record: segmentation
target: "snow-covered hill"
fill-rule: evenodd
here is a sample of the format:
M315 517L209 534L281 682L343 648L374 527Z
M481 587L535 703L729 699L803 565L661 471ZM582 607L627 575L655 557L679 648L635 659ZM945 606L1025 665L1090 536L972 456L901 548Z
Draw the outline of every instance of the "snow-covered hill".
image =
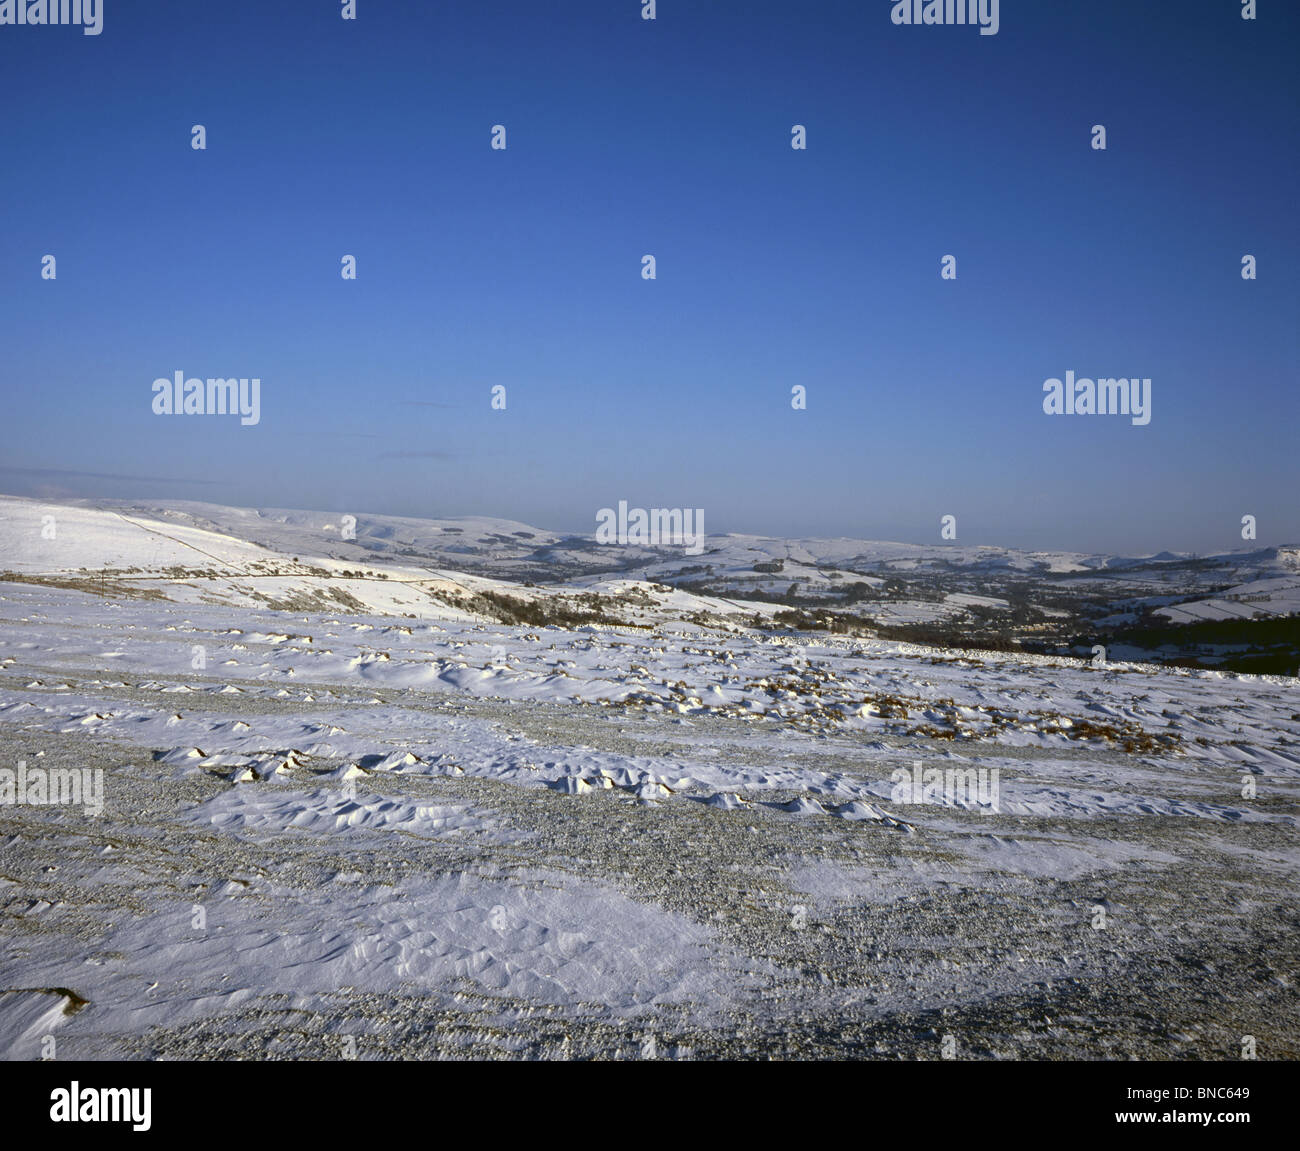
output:
M0 568L23 575L117 582L117 587L184 601L290 605L298 603L444 619L461 611L447 603L453 592L506 594L531 603L580 594L623 597L626 618L685 616L702 612L731 616L772 616L775 603L839 607L891 626L962 620L973 610L997 613L1019 603L1046 620L1070 615L1070 602L1087 603L1094 618L1133 619L1139 607L1160 608L1171 622L1295 613L1300 569L1287 551L1265 549L1211 556L1116 557L1064 552L1028 552L992 546L922 545L849 539L785 539L739 534L711 534L699 556L677 547L606 546L509 520L477 517L426 520L379 515L240 508L189 502L74 501L60 504L0 495Z

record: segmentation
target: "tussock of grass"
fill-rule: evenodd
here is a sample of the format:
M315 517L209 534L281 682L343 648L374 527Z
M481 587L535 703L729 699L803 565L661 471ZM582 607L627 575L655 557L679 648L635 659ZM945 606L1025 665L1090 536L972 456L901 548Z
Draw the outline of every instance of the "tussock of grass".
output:
M100 595L106 598L121 598L143 600L163 600L167 598L159 589L143 588L106 575L67 576L43 575L34 575L3 570L0 574L0 582L21 583L60 588Z

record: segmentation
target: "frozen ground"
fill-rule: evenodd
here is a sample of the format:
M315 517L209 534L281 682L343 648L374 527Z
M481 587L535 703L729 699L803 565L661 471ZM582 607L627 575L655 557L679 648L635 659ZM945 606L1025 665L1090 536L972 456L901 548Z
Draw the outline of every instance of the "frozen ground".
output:
M0 583L0 768L102 768L105 807L0 805L0 1053L32 1060L53 1035L59 1058L146 1057L939 1057L948 1036L959 1058L1235 1058L1250 1034L1262 1059L1300 1056L1296 801L1300 794L1300 692L1294 679L955 652L833 637L813 642L687 624L696 599L661 595L639 627L509 628L425 600L418 617L371 609L278 611L205 594L192 574L163 584L165 598L142 598L121 584L99 597L80 583ZM997 810L959 796L900 803L892 772L922 768L997 770ZM233 570L218 577L242 595L258 591L253 545L186 536ZM74 542L142 568L140 535L120 536L91 513Z

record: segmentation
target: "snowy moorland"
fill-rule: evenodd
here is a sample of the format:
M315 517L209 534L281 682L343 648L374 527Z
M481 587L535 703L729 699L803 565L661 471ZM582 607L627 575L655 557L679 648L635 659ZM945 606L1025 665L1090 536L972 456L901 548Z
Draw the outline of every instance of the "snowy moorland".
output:
M771 626L779 605L742 594L755 562L834 583L835 565L871 588L864 562L1012 570L1039 581L1124 568L1099 557L864 543L712 537L705 556L606 556L576 540L505 521L364 519L345 540L335 516L183 505L56 504L0 497L0 767L14 778L0 821L0 1053L39 1059L52 1038L60 1057L673 1058L751 1057L1234 1058L1251 1035L1262 1059L1300 1057L1297 801L1300 796L1300 682L1290 677L951 648ZM1269 586L1274 614L1297 583L1283 556L1255 552L1235 559L1241 587ZM48 802L17 785L71 769L102 781L102 805ZM996 609L997 598L958 582L915 610ZM670 587L670 576L702 560L714 566L709 590Z

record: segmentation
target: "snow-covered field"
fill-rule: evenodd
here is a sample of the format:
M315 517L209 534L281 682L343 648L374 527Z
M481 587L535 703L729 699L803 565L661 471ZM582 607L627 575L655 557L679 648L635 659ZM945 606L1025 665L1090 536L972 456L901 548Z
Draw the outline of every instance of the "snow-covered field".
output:
M1295 679L932 649L881 641L771 635L741 625L764 605L702 597L627 578L582 581L618 607L625 626L509 627L457 606L448 591L496 589L537 601L566 594L403 561L311 552L305 528L283 540L263 521L260 544L219 530L101 509L0 500L0 609L0 770L102 769L104 806L0 805L0 1052L36 1059L52 1035L61 1058L150 1057L937 1057L946 1037L972 1057L1225 1058L1253 1034L1262 1058L1300 1056L1297 925L1300 687ZM952 789L953 771L980 776L993 798Z

